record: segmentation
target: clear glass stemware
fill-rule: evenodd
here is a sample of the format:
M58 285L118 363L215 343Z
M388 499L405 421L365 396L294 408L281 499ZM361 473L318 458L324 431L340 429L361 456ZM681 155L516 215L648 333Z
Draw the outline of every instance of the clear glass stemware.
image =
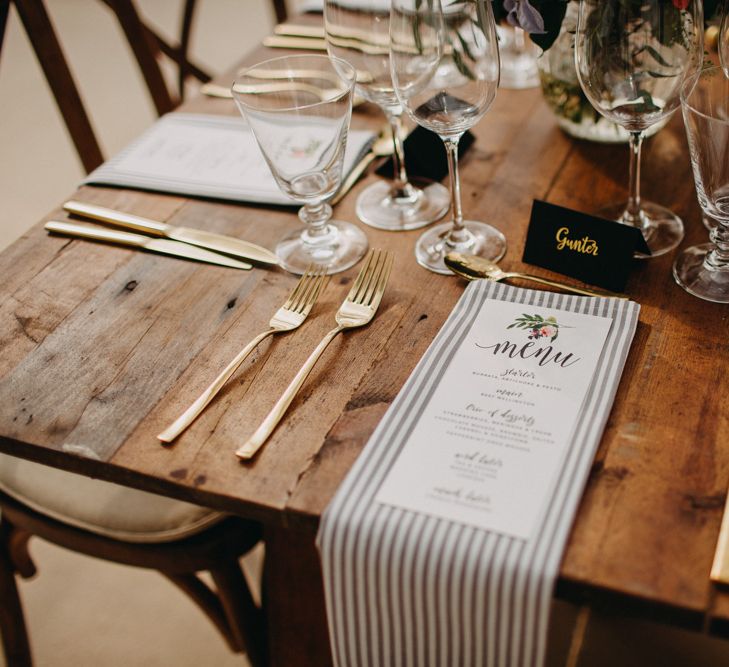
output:
M444 256L451 251L476 254L495 261L502 257L506 248L505 238L498 230L482 222L465 221L462 214L457 155L459 139L465 131L475 125L487 111L495 98L499 80L499 58L496 32L490 0L458 0L441 5L440 0L393 0L390 26L392 77L398 98L409 115L415 122L439 135L445 144L450 172L452 221L433 227L421 236L416 245L416 259L422 266L438 273L449 274L450 270L444 265Z
M366 237L358 227L348 222L331 220L332 209L328 202L337 191L342 179L343 163L356 76L355 71L348 63L322 55L302 55L271 59L245 70L236 78L231 93L246 120L280 189L292 199L303 204L298 214L306 229L290 234L277 244L276 251L285 270L302 275L312 262L328 265L328 273L344 271L362 258L369 246Z
M405 167L402 137L402 108L393 89L389 58L389 32L390 0L358 0L355 4L349 0L326 0L324 4L324 17L327 46L329 53L350 62L358 71L358 92L364 99L377 105L383 110L390 125L393 142L393 181L382 180L369 186L359 195L356 205L357 216L367 225L386 230L399 231L420 228L443 217L449 207L449 192L443 185L424 179L409 179Z
M583 90L591 103L599 113L626 129L630 134L629 198L627 202L612 206L600 212L604 216L641 229L653 256L664 254L677 246L683 237L683 224L680 218L667 208L640 198L640 152L645 130L666 118L678 108L681 87L684 81L698 73L703 55L703 14L701 0L685 0L681 3L665 0L643 0L639 2L620 0L580 0L575 52L577 74Z
M720 62L726 76L729 77L729 0L724 0L722 8L722 18L718 38L718 50Z
M497 34L500 40L499 47L501 66L500 87L510 89L525 89L538 87L540 83L539 70L537 64L537 59L539 55L539 49L531 40L528 34L521 27L515 27L507 25L497 25Z
M709 301L729 303L729 80L718 66L703 71L694 86L692 81L687 81L682 91L681 100L692 165L699 203L704 214L716 222L710 234L711 243L690 247L677 258L673 268L674 279L689 293Z

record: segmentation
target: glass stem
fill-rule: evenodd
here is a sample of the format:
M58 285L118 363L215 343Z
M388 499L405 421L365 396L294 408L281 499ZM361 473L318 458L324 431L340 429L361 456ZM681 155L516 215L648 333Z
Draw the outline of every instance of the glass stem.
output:
M630 132L629 194L627 206L623 216L623 222L638 227L642 227L640 215L641 211L640 184L640 168L641 148L643 139L643 135L642 131Z
M392 153L394 178L391 190L391 196L396 199L406 198L411 196L410 187L408 180L405 164L403 143L402 138L402 112L398 112L386 111L388 122L389 122L393 141L393 155Z
M464 226L461 202L460 185L458 167L458 147L460 136L456 137L444 138L444 141L447 154L450 179L452 220L452 227L446 239L446 243L452 244L461 243L467 240L468 236Z
M328 227L327 223L332 214L332 208L327 202L321 202L317 204L307 204L299 210L299 217L306 226L303 235L305 242L314 243L318 240L328 236L331 230Z
M719 224L710 232L710 237L715 247L707 254L704 263L710 270L725 270L729 269L729 221L719 220Z

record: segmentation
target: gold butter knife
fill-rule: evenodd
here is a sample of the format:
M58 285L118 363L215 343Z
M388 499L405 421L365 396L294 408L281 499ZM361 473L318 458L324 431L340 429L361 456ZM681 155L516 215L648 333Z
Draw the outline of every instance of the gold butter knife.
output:
M281 35L272 35L263 38L263 46L270 48L280 48L296 50L327 51L326 41L324 39L312 38L304 38L292 37Z
M190 259L232 268L247 270L251 269L252 265L226 256L184 243L166 239L152 238L144 235L58 221L50 221L45 224L45 228L48 232L74 237L100 241L128 246L185 259Z
M196 229L175 226L92 204L75 201L67 201L63 206L67 212L86 218L142 232L153 236L166 238L188 244L266 264L279 265L279 259L274 253L258 245L232 237Z
M287 23L283 23L275 26L273 34L278 35L295 37L314 38L325 39L325 29L323 25L307 25Z

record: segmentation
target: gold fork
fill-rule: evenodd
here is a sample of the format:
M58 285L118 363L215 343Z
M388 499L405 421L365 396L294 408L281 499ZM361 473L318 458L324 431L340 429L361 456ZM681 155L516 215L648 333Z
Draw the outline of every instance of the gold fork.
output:
M254 348L270 335L294 330L302 324L312 309L327 279L327 266L310 265L295 287L282 307L274 314L269 323L269 329L261 333L248 343L218 376L178 419L156 437L164 443L170 443L178 436L194 421L220 390Z
M251 459L265 442L281 419L317 361L333 338L344 330L363 326L369 323L374 317L384 292L392 268L393 258L390 252L379 250L370 250L365 263L347 297L341 305L336 315L337 326L326 335L306 361L278 401L248 441L235 452L238 457L245 460Z

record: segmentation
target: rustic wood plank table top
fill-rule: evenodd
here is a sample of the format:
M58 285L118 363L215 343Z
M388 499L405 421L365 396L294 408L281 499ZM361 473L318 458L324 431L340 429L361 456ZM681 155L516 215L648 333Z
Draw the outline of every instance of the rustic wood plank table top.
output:
M272 599L285 594L290 602L321 590L311 538L320 515L380 419L462 293L463 281L430 273L416 265L412 250L419 232L389 233L364 227L372 247L386 247L396 254L395 268L378 315L370 326L336 338L264 449L252 463L243 464L232 454L262 419L326 330L359 267L334 277L308 321L298 332L269 339L249 358L220 395L172 447L161 447L155 436L183 410L249 339L262 330L297 278L278 270L236 271L46 234L40 222L0 256L0 450L10 454L257 519L267 525ZM727 308L693 298L673 283L670 255L636 264L626 292L642 305L638 330L562 564L558 593L574 599L616 600L695 628L706 627L723 634L729 619L729 597L711 587L709 574L729 477L729 348ZM589 212L626 196L628 147L573 141L560 131L537 90L500 91L492 109L474 129L477 141L460 166L466 216L490 222L505 233L509 244L503 267L536 270L520 263L532 199L537 198ZM164 221L234 235L268 246L300 224L293 209L224 203L120 189L83 187L72 197ZM676 115L665 129L645 144L643 194L677 211L687 224L686 245L705 241L681 119ZM310 611L297 616L281 602L272 612L273 627L287 616L292 634L312 623ZM231 101L197 98L183 110L236 115ZM335 215L354 222L356 194L376 177L370 174L336 207ZM352 126L379 127L385 120L373 107L356 111ZM298 655L319 650L320 629ZM258 49L250 61L281 53ZM285 648L273 661L285 665ZM47 219L64 217L59 207Z

